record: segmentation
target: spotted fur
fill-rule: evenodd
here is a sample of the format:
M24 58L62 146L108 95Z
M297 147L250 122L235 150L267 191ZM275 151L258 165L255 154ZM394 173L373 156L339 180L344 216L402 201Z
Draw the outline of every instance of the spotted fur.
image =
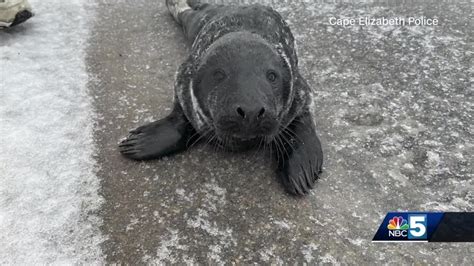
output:
M287 24L279 14L269 7L259 5L241 6L227 6L200 4L194 0L167 0L168 7L174 19L181 24L188 41L192 44L189 57L178 69L175 86L175 95L176 101L173 110L167 117L132 130L129 136L119 144L120 151L124 156L136 160L151 160L178 153L190 148L188 144L197 141L211 132L215 135L208 140L217 146L234 150L240 150L255 147L259 142L264 141L276 150L272 155L277 161L277 173L286 190L292 194L303 195L313 187L318 176L322 169L323 155L320 141L317 136L312 115L309 110L311 89L299 73L295 40ZM222 65L228 70L230 78L220 81L214 76ZM273 66L279 69L279 79L270 79L268 74ZM272 65L268 71L267 63Z
M207 10L203 8L204 13L197 24L199 29L195 34L190 53L188 58L178 71L175 93L184 112L197 131L205 130L208 119L200 107L198 100L194 97L192 78L197 70L200 63L213 43L230 33L245 31L251 32L259 35L274 49L281 55L282 59L286 64L291 74L290 96L280 115L287 124L291 122L301 111L307 102L309 87L301 86L295 88L295 84L299 84L297 80L299 76L298 69L298 63L295 40L287 24L278 12L269 7L258 5L246 6L215 6L211 9ZM185 8L181 8L182 12L177 15L172 13L176 20L181 23L189 9ZM185 32L191 32L195 29L186 28L184 24ZM201 5L196 8L202 8ZM171 9L174 11L178 9Z

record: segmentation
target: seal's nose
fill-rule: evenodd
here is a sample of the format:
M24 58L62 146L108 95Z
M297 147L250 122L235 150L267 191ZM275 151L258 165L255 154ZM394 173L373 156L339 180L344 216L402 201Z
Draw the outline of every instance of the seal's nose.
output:
M249 121L253 121L257 119L261 119L264 115L266 110L265 109L264 107L252 107L254 108L238 106L236 109L237 114L243 119L248 119Z
M230 106L225 109L225 114L219 117L218 117L216 126L221 131L231 135L238 135L244 137L255 136L257 135L262 136L271 134L276 129L277 125L276 117L274 116L272 111L262 104L243 104L241 103Z

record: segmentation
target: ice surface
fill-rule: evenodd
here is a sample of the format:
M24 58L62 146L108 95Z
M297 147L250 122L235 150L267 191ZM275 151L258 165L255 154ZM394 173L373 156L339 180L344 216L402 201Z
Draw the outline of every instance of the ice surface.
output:
M387 211L406 210L434 211L439 210L468 211L473 209L472 140L472 84L469 84L472 31L468 22L470 4L459 1L373 1L374 5L356 4L363 1L282 1L264 1L274 6L291 25L299 47L300 71L314 89L314 116L326 156L324 171L313 192L301 200L285 195L277 181L270 160L262 155L219 152L210 147L196 147L186 153L163 160L141 163L124 160L116 151L116 143L130 128L168 115L173 99L174 73L187 54L182 32L168 13L163 1L136 1L133 6L120 1L102 4L90 43L88 64L98 81L91 87L99 119L96 133L105 203L103 208L104 222L103 230L109 237L104 246L108 262L127 263L197 263L204 264L224 262L239 264L351 264L370 265L380 263L401 265L410 264L443 264L472 265L474 251L472 245L448 243L410 244L388 244L370 242ZM329 25L328 17L388 16L437 16L443 24L437 27L338 27Z
M94 153L92 137L93 115L87 89L87 76L84 61L84 49L88 34L88 12L81 0L59 1L47 1L31 0L36 16L22 25L0 32L0 221L0 264L33 264L56 263L62 264L100 262L103 256L98 245L103 239L99 231L100 219L94 214L102 202L97 193L98 180L95 174Z
M395 210L448 211L472 211L474 205L472 165L472 67L469 60L472 56L469 3L441 1L437 5L414 0L405 5L371 5L325 1L275 1L274 6L291 25L299 47L300 70L314 89L314 115L326 156L324 173L312 193L303 199L295 199L285 194L276 180L270 160L262 155L223 153L209 147L198 147L175 157L144 163L125 160L116 150L117 142L133 127L166 116L172 108L174 73L187 54L182 32L169 15L163 1L101 1L94 15L82 1L31 1L37 15L31 21L0 34L0 264L97 263L106 259L110 263L206 263L233 262L237 264L288 263L372 264L376 262L400 264L443 264L472 265L473 245L453 244L399 245L369 243L386 212ZM387 16L438 16L443 25L436 27L337 27L328 25L328 17ZM97 195L98 184L100 177L103 200Z

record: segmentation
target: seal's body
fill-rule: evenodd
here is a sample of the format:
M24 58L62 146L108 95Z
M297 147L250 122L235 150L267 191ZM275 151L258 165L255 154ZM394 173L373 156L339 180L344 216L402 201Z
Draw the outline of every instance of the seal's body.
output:
M176 21L182 25L187 38L192 45L189 57L179 68L175 86L176 101L173 112L166 118L138 128L120 145L121 152L127 157L138 160L155 159L182 151L199 139L206 138L208 142L230 150L243 150L263 144L274 148L274 155L278 162L278 172L285 187L293 194L304 194L313 186L322 166L322 150L309 109L311 89L299 73L297 57L294 38L288 26L279 14L271 8L259 5L243 6L233 6L211 5L183 0L167 0L167 6Z

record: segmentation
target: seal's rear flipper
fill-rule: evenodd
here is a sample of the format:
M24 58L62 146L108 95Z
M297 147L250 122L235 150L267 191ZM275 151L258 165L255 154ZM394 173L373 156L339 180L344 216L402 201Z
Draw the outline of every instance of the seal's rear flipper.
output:
M121 142L119 146L120 152L126 157L135 160L148 160L157 159L183 151L187 149L187 144L189 139L193 134L194 129L190 125L180 110L176 108L169 116L165 118L140 127L130 132L130 134L127 139Z
M181 25L188 41L192 43L203 26L216 15L222 11L220 9L221 5L210 4L206 3L201 3L200 0L167 0L166 3L168 9L175 21Z
M179 17L180 14L188 10L192 10L192 8L190 4L189 5L187 0L166 0L166 4L169 11L177 23L178 22L179 24L183 24L182 23Z

